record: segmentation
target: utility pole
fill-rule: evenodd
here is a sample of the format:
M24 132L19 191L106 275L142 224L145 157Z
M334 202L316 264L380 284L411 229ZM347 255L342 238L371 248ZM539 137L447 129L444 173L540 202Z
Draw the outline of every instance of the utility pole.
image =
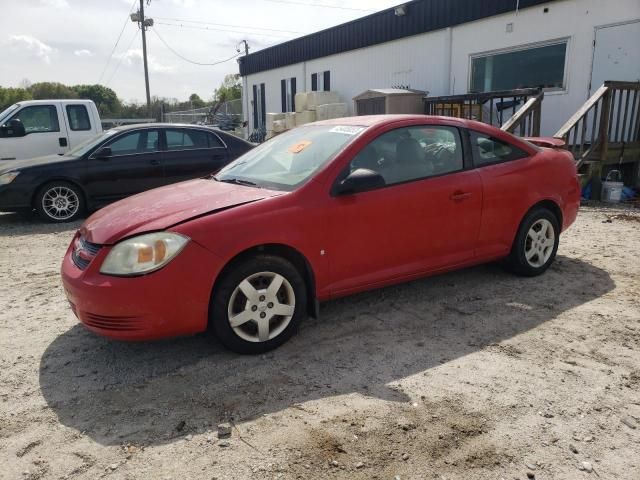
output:
M245 56L249 54L249 48L248 44L246 40L241 40L240 43L244 43L245 51Z
M243 77L242 94L245 100L245 106L243 107L244 113L244 118L247 119L247 123L246 127L247 129L246 133L247 139L249 136L250 126L248 121L249 115L249 96L247 76ZM249 46L247 40L241 40L236 48L238 53L240 53L239 44L244 43L245 56L248 56L249 52ZM237 62L240 62L239 58Z
M149 84L146 39L146 30L149 26L153 26L153 18L145 18L144 9L144 0L140 0L140 6L138 12L131 14L131 19L133 22L137 22L142 33L143 59L146 92L147 110L147 115L151 116L151 105Z

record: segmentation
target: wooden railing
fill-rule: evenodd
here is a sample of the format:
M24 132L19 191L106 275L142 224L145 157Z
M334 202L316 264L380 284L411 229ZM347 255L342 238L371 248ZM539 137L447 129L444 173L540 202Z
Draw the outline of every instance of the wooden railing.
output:
M540 97L535 108L537 113L522 120L517 126L524 129L527 124L530 131L539 133L540 125L540 115L541 89L535 88L521 89L480 93L473 93L460 95L433 97L424 97L424 113L428 115L439 115L470 119L490 124L498 127L502 127L533 98Z
M541 111L542 101L545 93L541 92L533 97L529 98L525 104L508 120L502 125L501 129L507 132L517 134L523 137L536 137L540 136Z
M628 82L606 81L576 113L555 133L554 137L563 139L576 159L579 168L586 163L605 163L611 148L622 148L624 157L624 147L633 148L640 146L640 82ZM594 173L600 174L600 167Z

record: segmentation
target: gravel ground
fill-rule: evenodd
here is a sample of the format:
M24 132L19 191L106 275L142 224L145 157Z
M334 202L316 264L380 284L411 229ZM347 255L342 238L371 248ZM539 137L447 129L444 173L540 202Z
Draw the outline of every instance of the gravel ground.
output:
M235 356L202 336L152 343L126 344L105 340L83 329L69 310L59 280L59 263L78 223L53 227L5 213L0 219L0 479L72 478L161 479L377 478L382 479L636 479L640 473L640 210L584 206L575 225L562 238L557 260L545 276L529 279L515 277L490 264L322 304L320 320L308 320L293 341L266 356ZM230 439L218 440L217 424L228 421L233 427Z

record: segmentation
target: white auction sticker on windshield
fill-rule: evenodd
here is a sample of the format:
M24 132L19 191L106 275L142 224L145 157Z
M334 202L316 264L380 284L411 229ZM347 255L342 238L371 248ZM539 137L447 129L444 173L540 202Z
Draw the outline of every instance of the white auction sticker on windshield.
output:
M355 135L363 131L365 127L353 126L336 126L330 130L330 132L335 133L340 133L350 135Z

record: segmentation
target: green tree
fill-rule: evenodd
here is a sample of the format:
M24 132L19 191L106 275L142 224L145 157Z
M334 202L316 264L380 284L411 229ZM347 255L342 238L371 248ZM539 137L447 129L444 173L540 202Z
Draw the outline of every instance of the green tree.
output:
M56 82L39 82L31 85L28 90L31 94L33 99L67 99L78 98L78 94L70 87Z
M23 88L6 88L0 87L0 111L1 111L13 104L20 101L32 99L31 93L27 90Z
M239 74L229 74L224 77L223 81L220 87L214 91L214 100L220 102L224 102L232 100L241 98L241 83Z
M206 106L206 102L199 97L196 93L192 93L189 98L189 102L193 109L194 108L201 108Z
M111 116L119 114L122 107L122 105L115 92L111 89L102 85L96 84L92 85L77 85L70 88L77 94L78 98L92 100L96 105L101 116Z

